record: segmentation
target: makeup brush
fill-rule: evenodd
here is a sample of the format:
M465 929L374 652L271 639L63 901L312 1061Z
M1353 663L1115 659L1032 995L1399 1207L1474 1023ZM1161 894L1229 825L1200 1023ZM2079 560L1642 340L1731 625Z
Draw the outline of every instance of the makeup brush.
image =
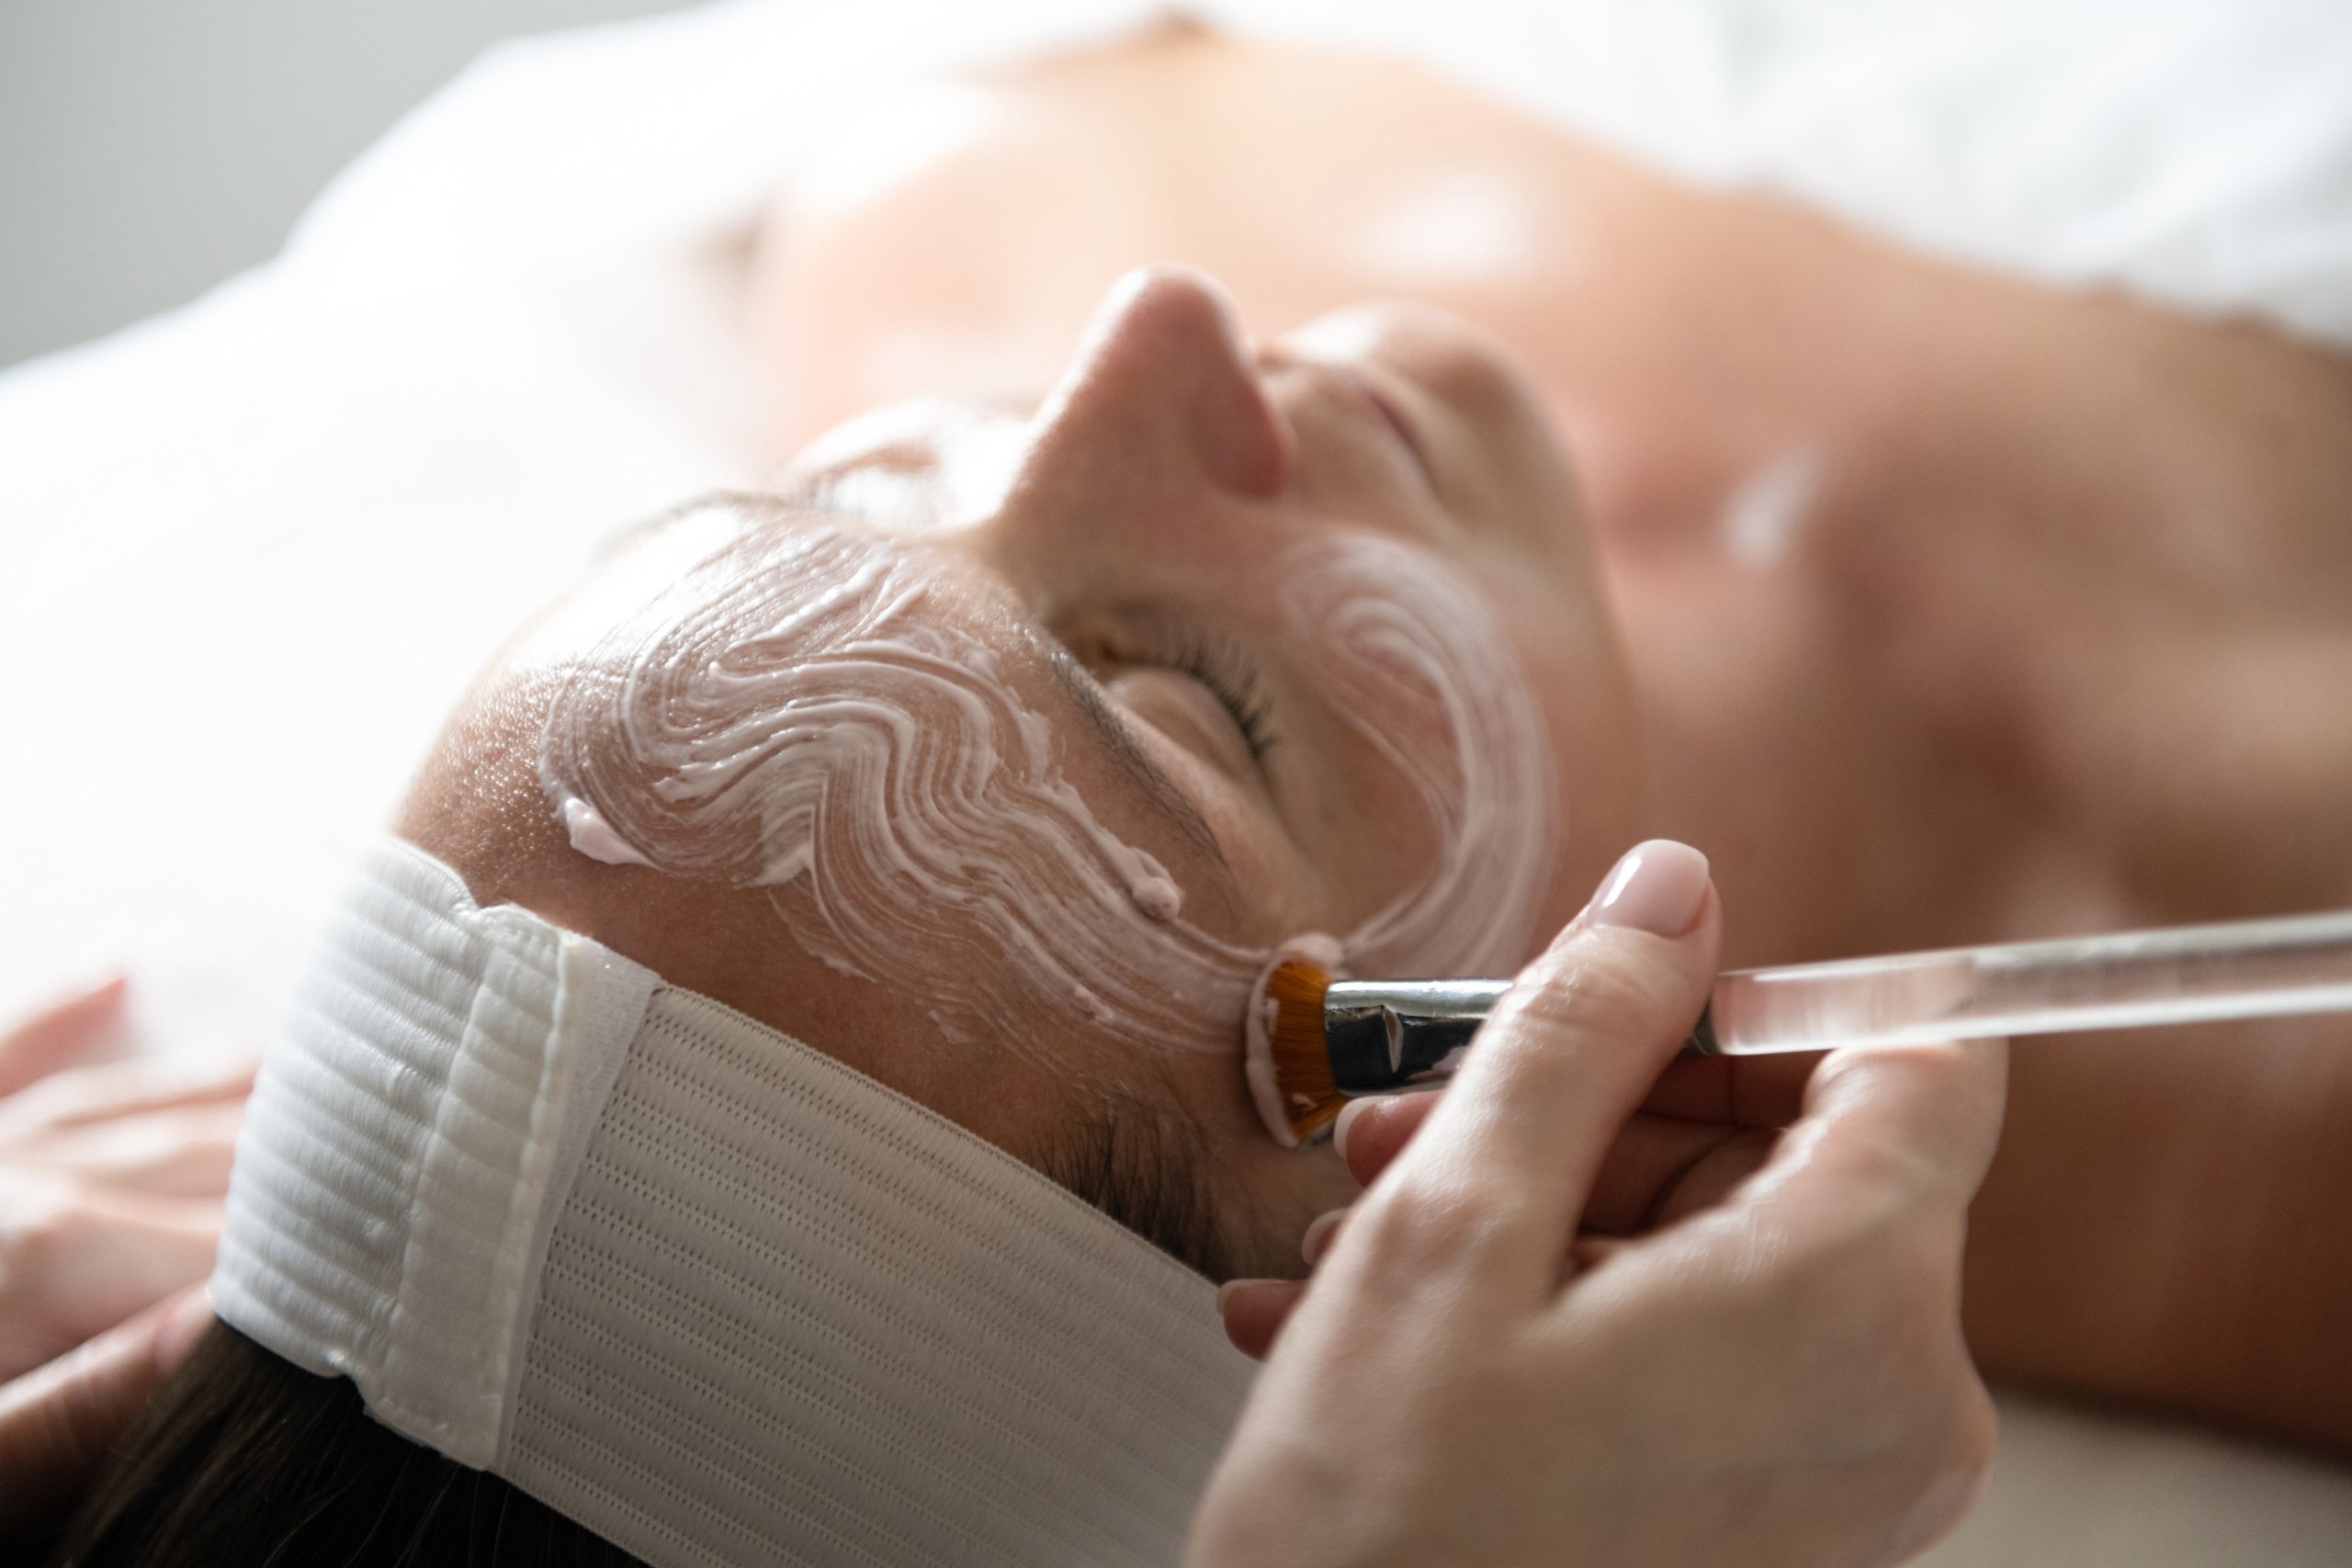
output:
M2352 1010L2352 910L1723 973L1685 1047L1685 1055L1749 1055L2133 1027ZM1263 1047L1271 1059L1252 1073L1275 1089L1257 1106L1279 1143L1304 1142L1328 1127L1348 1099L1403 1089L1449 1077L1510 982L1502 980L1338 980L1314 964L1295 959L1275 964L1265 980Z

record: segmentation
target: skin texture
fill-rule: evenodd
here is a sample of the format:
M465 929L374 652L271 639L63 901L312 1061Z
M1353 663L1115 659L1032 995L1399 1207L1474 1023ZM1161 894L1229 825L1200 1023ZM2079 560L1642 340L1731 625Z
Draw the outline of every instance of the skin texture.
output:
M1086 348L1029 428L1010 482L974 516L953 521L803 513L773 502L736 506L754 530L857 529L922 555L925 597L906 613L991 648L1004 685L1053 728L1055 763L1102 826L1164 867L1184 892L1183 919L1204 937L1254 953L1302 930L1351 931L1408 902L1445 857L1413 765L1445 736L1382 750L1325 683L1333 659L1295 624L1289 552L1348 543L1396 552L1468 595L1526 672L1555 789L1517 803L1524 857L1550 867L1507 950L1468 955L1446 945L1459 920L1388 922L1383 963L1513 966L1567 916L1629 822L1612 757L1627 744L1625 694L1560 454L1531 392L1496 344L1453 321L1401 308L1354 320L1358 353L1246 347L1214 287L1188 272L1140 274L1112 293ZM482 900L520 902L834 1054L1053 1174L1087 1156L1081 1137L1150 1138L1148 1158L1214 1223L1212 1245L1187 1250L1216 1274L1294 1269L1298 1235L1351 1185L1329 1150L1278 1150L1261 1129L1239 1072L1241 992L1200 1046L1162 1050L1018 995L988 1030L941 1027L934 994L995 981L987 944L937 943L938 985L913 988L842 972L793 936L768 887L596 860L572 848L538 777L547 718L560 696L599 671L609 629L677 573L676 540L710 521L699 513L638 536L509 652L470 695L413 791L399 830L458 867ZM1221 639L1261 696L1267 743L1256 757L1218 700L1165 650L1168 626ZM797 482L815 499L864 468L934 478L963 460L952 441L900 428L865 448L843 445ZM1046 656L1057 647L1086 670L1122 734L1165 774L1159 803L1055 681ZM1576 800L1579 831L1546 860L1565 800Z
M1402 296L1443 307L1372 316L1414 396L1516 450L1532 421L1564 435L1574 480L1468 449L1453 479L1519 523L1442 536L1510 617L1547 707L1571 821L1554 919L1623 843L1665 832L1705 848L1724 897L1724 962L1742 964L2352 904L2352 366L2245 323L2191 321L2098 293L2062 295L1923 261L1770 199L1688 190L1406 65L1224 41L1179 28L1134 45L924 87L875 109L901 118L958 95L972 133L884 179L810 179L767 227L745 298L765 340L778 461L834 420L911 394L949 396L833 460L998 496L1001 465L940 459L1050 391L1105 288L1135 264L1182 256L1230 283L1245 333L1265 344L1349 301ZM2339 1244L2352 1188L2352 1053L2340 1021L2037 1041L2018 1053L2008 1129L1970 1226L1966 1322L1973 1350L1996 1372L2337 1444L2352 1439L2352 1248ZM957 545L1048 611L1157 592L1244 601L1264 568L1250 530L1287 507L1389 517L1411 474L1344 445L1336 408L1310 412L1306 378L1273 378L1272 422L1216 363L1218 333L1181 323L1101 357L1073 423L1016 489L1019 509ZM484 897L516 897L815 1040L1044 1165L1061 1134L1119 1099L1117 1073L1029 1083L929 1044L920 1010L846 985L785 942L764 897L593 865L568 850L523 762L554 677L524 656L486 675L422 778L402 829L465 868ZM1266 868L1224 840L1265 901L1248 908L1201 879L1187 908L1259 942L1370 907L1408 869L1386 841L1411 821L1329 781L1298 791ZM1237 1087L1130 1067L1128 1093L1200 1122L1176 1137L1237 1216L1234 1270L1291 1273L1306 1220L1354 1190L1334 1161L1287 1161L1253 1140ZM1106 668L1212 815L1250 793L1219 713L1181 675ZM1360 243L1400 201L1459 187L1480 181L1520 239L1472 265L1436 266ZM1671 1153L1793 1111L1793 1099L1750 1118L1702 1103L1630 1124L1625 1140ZM1142 845L1166 847L1102 775L1082 777L1091 805ZM1464 335L1510 344L1514 372L1442 347ZM1639 1181L1621 1204L1596 1229L1637 1224Z
M2100 293L2060 294L1920 259L1768 198L1689 190L1408 65L1176 31L908 93L876 111L913 119L954 95L968 133L884 178L812 180L780 208L750 290L767 335L779 455L827 418L917 390L1023 407L1068 351L1096 293L1135 263L1182 256L1231 285L1246 331L1269 340L1347 300L1401 296L1445 307L1510 345L1573 458L1582 518L1630 682L1633 741L1610 748L1611 790L1634 801L1625 836L1668 834L1705 849L1725 897L1724 963L1736 966L2352 904L2352 365L2242 322L2193 321ZM2002 1374L2335 1443L2352 1440L2352 1249L2337 1243L2352 1187L2352 1054L2340 1019L2036 1041L2018 1054L2009 1130L1970 1233L1971 1343ZM1474 186L1510 245L1442 266L1379 243L1396 214Z

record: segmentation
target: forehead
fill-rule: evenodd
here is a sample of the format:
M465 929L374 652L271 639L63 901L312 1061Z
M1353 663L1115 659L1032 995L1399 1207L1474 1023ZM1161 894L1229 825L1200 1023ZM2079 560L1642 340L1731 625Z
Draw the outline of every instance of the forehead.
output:
M732 637L737 649L801 660L813 691L829 665L840 675L877 657L919 657L939 672L954 665L1015 695L1024 709L1020 720L1023 748L1060 744L1060 760L1095 787L1140 807L1176 855L1222 883L1231 875L1217 835L1104 695L1091 673L1027 614L1007 582L933 534L895 532L858 517L763 502L692 507L656 521L619 543L608 570L625 579L624 598L668 592L688 579L733 580L731 626L706 618L695 629L707 647Z
M974 673L1041 689L1055 678L1046 666L1054 649L1024 618L1008 586L977 561L918 533L894 530L854 514L805 508L764 497L719 497L667 514L624 535L600 558L596 570L560 611L574 646L607 641L615 626L655 626L710 657L769 663L800 661L903 648L967 666Z
M1035 1028L1034 1004L1075 1010L1107 1030L1216 1047L1228 1045L1250 958L1182 920L1183 884L1216 862L1151 816L1149 793L1122 784L1119 719L979 567L930 545L738 502L717 521L690 513L643 537L578 604L571 669L549 706L541 784L568 821L592 823L583 853L620 853L673 873L768 890L797 941L837 969L933 998L941 1029L978 1036Z

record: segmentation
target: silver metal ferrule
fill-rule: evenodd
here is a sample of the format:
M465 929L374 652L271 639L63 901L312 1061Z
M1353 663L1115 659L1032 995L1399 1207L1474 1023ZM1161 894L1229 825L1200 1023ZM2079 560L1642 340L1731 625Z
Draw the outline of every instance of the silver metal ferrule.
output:
M1460 1063L1461 1055L1510 983L1504 979L1332 982L1326 994L1323 1013L1326 1045L1334 1082L1340 1095L1350 1098L1391 1092L1450 1077ZM1685 1055L1718 1055L1710 1012L1703 1012L1682 1050Z
M1335 1084L1341 1094L1350 1097L1390 1091L1450 1076L1463 1049L1508 987L1508 981L1444 979L1410 981L1333 981L1323 1003L1326 1043Z

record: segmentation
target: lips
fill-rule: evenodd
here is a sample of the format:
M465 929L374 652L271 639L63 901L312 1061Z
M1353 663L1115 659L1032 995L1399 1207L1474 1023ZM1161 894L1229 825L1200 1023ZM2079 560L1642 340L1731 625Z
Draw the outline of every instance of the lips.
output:
M1426 480L1433 477L1419 432L1400 402L1371 376L1353 367L1346 367L1342 372L1355 384L1407 450Z
M1351 402L1381 425L1400 448L1425 484L1435 490L1434 475L1419 432L1400 400L1367 369L1356 363L1284 354L1276 363L1310 373L1346 401Z

